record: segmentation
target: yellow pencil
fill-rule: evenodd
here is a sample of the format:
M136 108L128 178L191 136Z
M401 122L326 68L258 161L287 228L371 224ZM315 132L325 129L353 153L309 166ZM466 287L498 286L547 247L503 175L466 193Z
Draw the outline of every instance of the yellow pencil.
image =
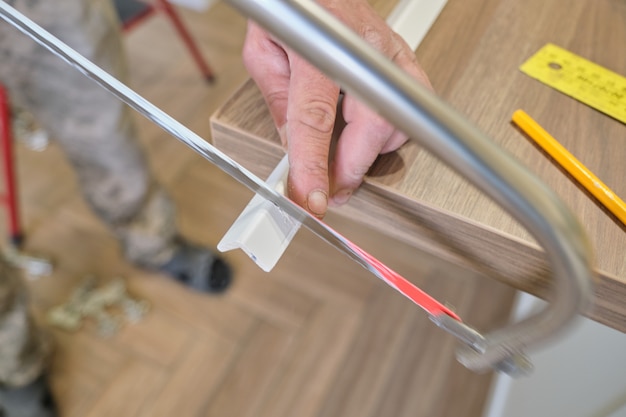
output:
M512 117L513 122L517 125L558 163L562 167L570 174L589 192L609 210L614 215L626 226L626 204L608 187L555 139L527 114L521 110L516 110Z

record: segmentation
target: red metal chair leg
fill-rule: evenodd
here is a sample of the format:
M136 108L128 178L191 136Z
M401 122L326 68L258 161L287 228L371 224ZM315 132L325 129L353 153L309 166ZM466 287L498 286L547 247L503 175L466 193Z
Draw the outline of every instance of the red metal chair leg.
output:
M167 14L179 34L180 35L204 77L207 81L211 82L215 79L212 70L204 59L199 49L172 5L166 0L156 0L157 7Z
M135 16L122 22L122 31L129 31L133 29L137 25L146 18L153 14L156 8L151 4L146 4L145 9L139 13Z
M25 271L28 276L34 277L48 275L53 271L53 263L48 259L29 255L22 252L23 235L20 220L17 193L17 184L13 156L13 141L11 113L7 91L0 83L0 149L4 174L5 188L5 194L0 196L0 204L6 205L8 222L10 244L0 250L0 255L10 264Z
M15 170L13 162L13 142L11 122L11 114L7 92L4 87L0 84L0 147L2 155L3 163L5 186L5 193L2 197L2 202L7 206L8 224L11 242L14 246L19 247L23 239L20 223L17 196L16 179Z

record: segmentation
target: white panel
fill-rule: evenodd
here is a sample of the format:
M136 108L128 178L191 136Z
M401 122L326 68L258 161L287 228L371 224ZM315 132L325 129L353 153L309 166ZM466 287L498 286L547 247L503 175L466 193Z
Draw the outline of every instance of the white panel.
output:
M626 401L626 335L588 319L580 319L573 329L561 339L535 353L529 352L536 369L529 377L514 380L504 375L499 375L495 378L490 401L484 415L486 417L544 417L562 416L573 417L626 417L626 409L623 405ZM521 309L526 310L523 315L527 314L529 305L536 306L543 303L525 293L521 298Z
M447 2L447 0L401 0L388 17L387 22L392 29L402 36L409 45L415 51L421 42Z

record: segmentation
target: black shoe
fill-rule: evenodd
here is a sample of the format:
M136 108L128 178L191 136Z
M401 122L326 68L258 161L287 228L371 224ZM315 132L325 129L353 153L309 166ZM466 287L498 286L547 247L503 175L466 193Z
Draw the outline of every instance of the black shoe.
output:
M184 240L180 239L176 250L171 260L159 268L159 271L169 275L174 279L191 288L200 292L217 293L225 291L232 281L232 274L231 269L225 261L208 249L188 243Z
M0 414L1 417L58 417L57 408L45 374L24 387L14 388L10 388L4 387L0 388L0 403L1 407Z

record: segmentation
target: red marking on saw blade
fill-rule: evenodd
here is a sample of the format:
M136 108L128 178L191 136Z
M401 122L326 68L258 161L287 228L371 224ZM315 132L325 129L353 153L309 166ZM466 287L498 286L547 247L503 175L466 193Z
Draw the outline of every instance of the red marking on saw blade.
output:
M396 289L402 294L430 314L434 316L445 314L459 321L463 320L453 311L413 284L405 278L353 243L346 239L346 241L352 249L356 252L381 274L383 280Z

